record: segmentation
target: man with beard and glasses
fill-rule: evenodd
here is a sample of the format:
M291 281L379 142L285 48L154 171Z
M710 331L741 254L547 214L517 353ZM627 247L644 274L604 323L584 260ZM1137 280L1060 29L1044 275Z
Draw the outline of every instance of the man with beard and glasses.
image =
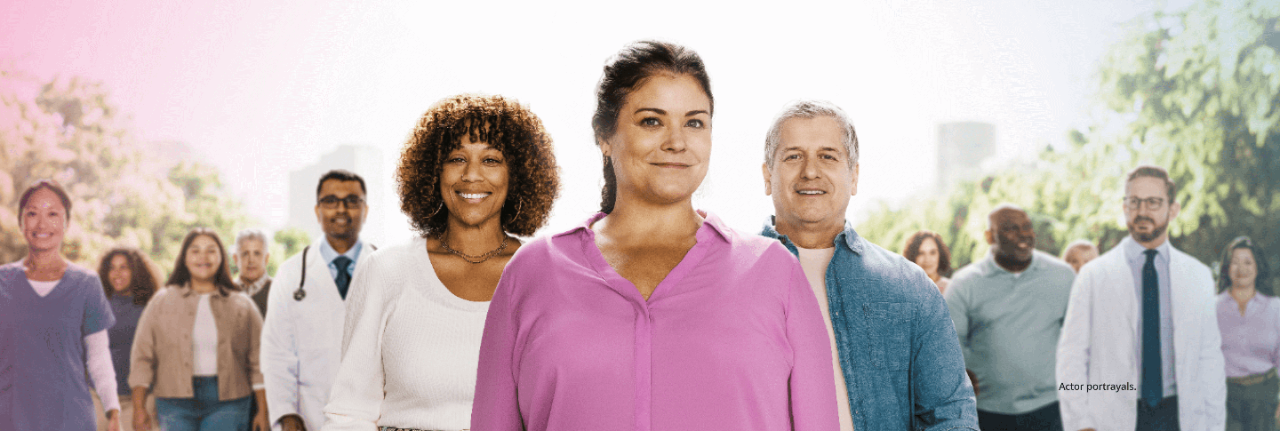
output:
M268 300L269 308L261 334L262 370L264 376L270 422L284 430L319 430L324 420L323 410L340 361L346 298L352 280L375 247L362 241L358 236L368 211L365 183L360 176L346 170L332 170L322 176L318 182L315 212L325 235L286 261L278 268Z
M1066 430L1223 430L1225 426L1225 371L1215 307L1215 286L1209 267L1169 245L1168 224L1179 212L1175 184L1162 167L1140 166L1127 175L1123 208L1129 234L1120 244L1082 268L1073 285L1058 347L1056 371L1062 417Z
M1050 255L1035 249L1036 235L1031 219L1023 209L1010 204L1002 204L989 214L989 226L984 237L992 249L986 257L958 271L944 295L963 350L966 366L976 377L978 419L981 429L989 431L1016 430L1059 431L1063 430L1058 405L1054 370L1055 352L1074 274L1070 266Z

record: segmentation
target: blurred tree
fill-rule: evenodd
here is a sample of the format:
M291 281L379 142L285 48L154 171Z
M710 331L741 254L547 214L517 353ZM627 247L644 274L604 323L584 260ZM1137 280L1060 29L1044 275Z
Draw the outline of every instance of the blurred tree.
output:
M272 258L268 266L269 273L275 274L278 266L290 257L302 251L304 247L310 244L309 236L305 230L294 227L280 230L274 233L272 247L270 251Z
M1266 247L1272 267L1280 267L1280 130L1280 34L1277 30L1280 2L1257 0L1225 2L1204 0L1176 12L1156 11L1127 23L1125 36L1105 55L1098 73L1098 110L1089 129L1069 132L1070 148L1063 152L1044 151L1032 169L1009 170L978 181L956 184L944 197L918 201L901 209L884 209L859 226L860 233L899 250L905 234L924 227L942 232L952 250L954 263L962 264L980 258L986 246L979 246L987 212L996 204L1007 201L1024 206L1036 221L1040 248L1057 254L1060 246L1078 237L1093 240L1106 251L1126 235L1122 217L1123 180L1126 172L1143 163L1165 166L1179 186L1177 197L1183 211L1169 227L1175 245L1210 265L1217 264L1222 247L1234 236L1249 235Z
M63 250L68 259L93 268L101 253L115 245L135 246L148 253L162 268L171 269L183 236L193 226L209 226L226 236L247 220L239 203L228 198L213 169L195 163L172 166L173 160L143 154L147 149L129 133L121 113L111 103L103 85L74 78L35 85L33 78L8 70L0 70L0 262L11 262L26 255L26 246L17 223L17 199L32 180L51 177L64 185L72 199L72 215ZM22 94L24 87L34 90L30 96Z

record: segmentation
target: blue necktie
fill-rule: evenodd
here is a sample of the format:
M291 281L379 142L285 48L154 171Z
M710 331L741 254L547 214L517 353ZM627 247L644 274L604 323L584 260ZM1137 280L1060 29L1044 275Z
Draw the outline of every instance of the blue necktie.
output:
M1155 407L1163 398L1162 366L1161 353L1159 290L1158 278L1154 263L1157 251L1153 249L1145 250L1146 260L1142 270L1143 294L1142 368L1141 383L1142 398L1151 407Z
M333 262L337 268L337 275L335 279L339 292L344 301L348 290L351 279L349 269L349 265L352 261L349 257L339 255Z

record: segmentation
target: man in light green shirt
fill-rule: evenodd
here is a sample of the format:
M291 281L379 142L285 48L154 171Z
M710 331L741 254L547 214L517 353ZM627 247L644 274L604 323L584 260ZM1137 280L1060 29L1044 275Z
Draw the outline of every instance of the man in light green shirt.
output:
M1057 386L1055 376L1055 359L1058 340L1066 310L1074 272L1070 266L1051 255L1035 250L1035 232L1026 211L1005 203L989 214L989 227L984 236L992 250L985 258L965 267L956 273L944 295L958 334L967 367L976 377L974 384L979 390L977 404L980 427L984 430L1063 430L1057 402Z

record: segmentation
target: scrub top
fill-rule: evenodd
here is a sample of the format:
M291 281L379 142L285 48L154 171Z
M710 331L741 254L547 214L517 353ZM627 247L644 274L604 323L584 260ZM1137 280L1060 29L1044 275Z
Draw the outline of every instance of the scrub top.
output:
M89 391L83 337L109 328L116 322L96 273L71 263L57 285L45 297L38 296L27 279L20 261L0 266L0 429L17 431L58 430L96 430L94 406Z

